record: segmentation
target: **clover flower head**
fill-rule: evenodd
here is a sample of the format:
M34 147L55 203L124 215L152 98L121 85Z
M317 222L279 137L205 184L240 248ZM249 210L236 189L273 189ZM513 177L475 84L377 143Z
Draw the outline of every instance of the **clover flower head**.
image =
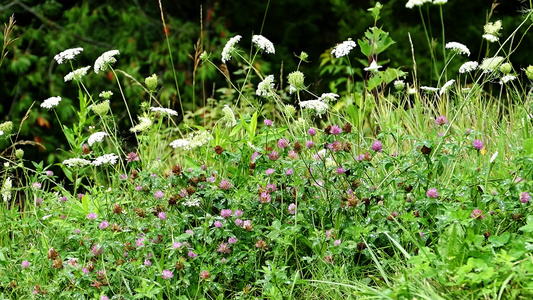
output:
M438 117L437 117L435 121L437 125L439 125L440 126L448 123L448 121L445 116L440 116Z
M102 142L105 136L109 135L108 134L104 132L95 132L97 133L93 133L88 139L88 143L90 147L91 146L95 143L98 142Z
M94 64L94 69L95 73L99 73L100 71L104 71L112 64L116 62L116 59L113 57L120 54L119 50L111 50L106 52L105 52L99 57L97 59Z
M483 148L483 142L480 140L474 140L473 143L474 148L478 150L484 149Z
M356 47L356 43L353 40L349 39L335 46L331 53L332 54L337 58L339 58L348 55L352 49Z
M426 196L431 198L435 198L439 197L439 194L436 188L431 188L426 192Z
M54 56L54 58L57 62L58 64L62 64L64 61L69 60L73 60L75 57L76 56L83 51L83 48L79 47L75 48L73 48L65 50L62 52Z
M269 54L273 54L275 53L275 49L273 43L261 35L254 35L252 38L252 42L259 48Z
M531 198L530 194L526 192L522 192L520 196L520 199L521 203L525 204L526 203L530 202Z
M373 142L371 146L371 149L377 152L381 152L383 147L383 145L381 141L379 140L377 140Z
M239 42L242 37L240 35L236 35L229 40L224 47L222 53L222 62L225 63L230 60L231 60L232 56L231 57L232 52L236 50L235 45Z
M166 270L166 269L162 271L162 273L161 278L164 279L169 279L173 278L174 275L172 271L168 270Z
M59 102L61 101L61 97L57 96L58 97L51 97L43 101L40 106L47 109L51 109L54 107L58 106Z

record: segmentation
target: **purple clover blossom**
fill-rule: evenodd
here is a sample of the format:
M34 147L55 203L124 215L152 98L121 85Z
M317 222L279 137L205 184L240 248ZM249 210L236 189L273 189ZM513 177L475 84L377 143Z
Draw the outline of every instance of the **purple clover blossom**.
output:
M271 120L267 119L265 119L264 122L265 125L268 126L273 126L273 122Z
M95 213L90 213L88 214L87 215L87 219L92 220L90 219L94 220L97 219L98 215Z
M279 139L278 142L278 147L282 149L287 148L289 145L288 141L285 139Z
M377 140L372 143L371 148L373 151L380 152L382 151L383 144L382 143L380 140Z
M256 151L257 152L254 152L251 156L251 161L254 162L257 158L258 157L262 154L260 153Z
M64 196L60 198L61 203L62 202L65 202L69 199L65 196Z
M263 192L262 194L261 192L259 199L260 203L270 203L271 201L271 197L269 193L265 192Z
M190 229L189 229L185 231L185 233L191 236L195 235L194 234L194 231Z
M121 174L119 178L121 180L126 180L127 179L127 175L125 174Z
M53 171L48 170L45 172L46 176L51 177L54 175Z
M310 129L309 127L308 133L309 135L314 136L315 136L317 132L316 132L315 128L311 127Z
M288 207L288 210L290 214L294 215L296 212L296 205L295 203L291 203Z
M474 140L473 143L474 149L475 147L478 151L479 150L483 149L483 142L480 140Z
M231 252L231 250L228 244L226 243L221 243L218 248L217 251L221 253L225 253L227 254Z
M172 248L175 250L179 249L182 245L183 244L179 242L175 242L172 244Z
M165 212L162 212L162 211L158 213L158 218L161 220L166 220L167 218Z
M239 219L235 219L235 225L239 227L242 227L244 222L243 220Z
M306 142L306 147L309 149L313 148L315 145L315 143L313 141L309 140L307 141Z
M160 198L164 197L164 193L160 190L157 190L154 194L155 199L162 199Z
M40 189L42 188L42 184L40 183L36 182L32 184L32 188L35 189L39 190Z
M99 255L103 252L103 247L102 247L99 245L95 245L91 248L91 252L92 252L94 256L98 256Z
M136 247L139 247L144 246L144 240L146 239L142 238L140 238L136 240Z
M224 218L227 218L231 216L232 212L232 210L230 209L222 209L220 213L220 216Z
M336 169L336 173L339 174L344 174L346 171L344 168L340 167Z
M105 295L101 295L100 298L100 300L110 300L108 299L110 298Z
M222 179L220 183L219 184L219 188L223 190L228 190L232 188L232 184L227 180L226 179Z
M224 225L223 224L221 221L217 220L213 223L214 227L219 228L220 228Z
M440 126L448 123L448 121L445 116L440 116L438 117L437 117L435 121L437 125L439 125Z
M439 197L439 194L436 188L431 188L426 192L426 196L431 198L435 198Z
M273 183L267 183L266 188L268 193L276 191L277 189L276 185Z
M291 175L293 174L293 169L291 168L286 171L286 175L290 176Z
M233 213L234 218L235 217L237 217L237 218L242 216L244 212L242 210L238 209Z
M35 203L36 206L41 207L43 203L43 202L42 198L36 198Z
M472 218L480 220L485 218L485 216L480 209L477 208L473 210L470 216Z
M341 133L342 133L342 129L337 125L335 125L331 127L330 132L333 135L337 135Z
M334 242L334 246L339 246L341 243L342 242L341 239L336 240Z
M167 271L166 269L162 271L162 276L161 274L162 279L170 279L174 277L172 276L174 276L172 271L168 270Z
M296 151L292 150L290 150L287 155L288 158L293 159L298 159L299 157L298 153Z
M275 161L279 159L279 153L277 151L273 151L269 154L268 155L268 156L271 161Z
M132 162L139 161L139 157L138 157L137 153L133 152L130 152L127 156L126 160L127 160L128 163Z
M142 185L137 185L135 188L136 191L141 191L143 189Z
M230 244L234 244L238 242L238 239L234 237L229 237L228 239L228 243Z
M24 268L29 268L30 266L30 265L29 261L25 260L21 262L21 267Z
M197 257L198 255L191 250L188 252L188 257L193 258Z
M149 259L145 259L144 264L146 267L152 266L151 265L151 261Z
M80 200L81 202L82 198L86 195L82 193L78 193L78 195L77 195L79 200Z
M99 225L99 229L103 230L104 229L105 229L109 227L109 222L106 220L102 221Z
M522 192L520 196L520 200L522 204L524 204L530 202L531 198L530 194L526 192Z
M270 168L266 170L265 173L267 175L271 175L276 171L274 169Z
M76 234L78 234L82 232L78 229L75 229L74 232Z

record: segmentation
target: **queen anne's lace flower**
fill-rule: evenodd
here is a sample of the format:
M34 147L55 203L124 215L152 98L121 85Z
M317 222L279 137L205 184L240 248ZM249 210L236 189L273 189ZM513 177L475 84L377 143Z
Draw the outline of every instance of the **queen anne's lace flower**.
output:
M298 104L303 108L314 110L317 115L320 116L328 111L329 107L326 103L320 100L310 100L306 101L303 101Z
M495 70L501 65L504 60L504 57L498 56L494 56L496 57L485 58L482 62L479 68L483 70L483 73L489 73Z
M69 159L62 161L63 165L65 165L69 167L83 167L91 164L91 162L89 160L77 158L71 158L73 159Z
M433 4L436 5L441 5L446 4L448 0L433 0Z
M369 67L364 68L365 71L372 72L376 72L381 68L383 67L378 65L377 64L375 60L373 60Z
M482 37L488 41L493 43L498 41L499 39L498 37L491 34L484 34Z
M182 203L184 206L191 207L199 207L201 203L201 202L199 198L190 198L186 200Z
M421 6L425 3L430 3L433 1L431 0L409 0L406 5L406 8L412 9L415 6Z
M474 61L468 61L470 62L466 62L460 66L459 71L459 73L463 74L464 73L471 72L477 69L478 65L478 63Z
M252 38L252 42L259 48L266 52L266 53L273 54L275 53L275 49L273 43L261 35L254 35Z
M62 52L54 56L54 58L57 62L58 64L62 64L64 61L69 60L73 60L75 57L77 55L83 51L83 48L79 47L77 48L73 48L65 50Z
M138 117L140 122L140 123L130 129L131 132L141 132L149 128L153 124L151 120L147 118L142 117Z
M212 135L207 131L200 131L197 133L190 133L187 139L177 139L170 143L170 146L174 148L182 148L185 150L191 150L195 148L200 147L206 144L212 139Z
M339 58L348 55L351 50L356 47L356 43L352 40L350 39L346 41L345 41L340 44L339 44L332 50L331 54L332 54L337 58Z
M118 161L119 157L118 155L111 153L113 154L107 154L97 157L91 164L95 166L99 166L105 164L109 164L114 165Z
M222 62L225 63L231 59L232 57L231 55L234 50L236 49L235 46L240 40L242 38L240 35L236 35L236 36L230 39L226 44L223 49L222 54Z
M163 114L174 116L178 116L178 113L174 110L166 108L156 107L151 107L150 109L151 111Z
M176 149L177 148L181 148L188 149L190 142L186 139L177 139L170 143L170 146Z
M1 192L3 200L6 202L11 200L12 182L11 178L7 177L4 182L2 188L0 192Z
M268 75L263 81L259 83L257 88L256 93L258 96L262 96L267 97L273 95L274 83L274 76L272 75Z
M69 73L64 77L64 80L65 82L73 80L78 81L82 78L81 77L85 76L90 68L92 67L88 66L87 67L81 68L80 68Z
M96 142L102 142L105 136L107 136L107 133L103 132L95 132L97 133L93 133L88 139L88 143L90 147L91 146Z
M453 84L456 81L453 79L451 80L450 80L444 84L441 88L439 92L440 95L444 94Z
M223 117L224 122L225 120L225 125L231 127L235 126L237 124L234 113L228 105L224 105L224 107L222 110L224 115Z
M425 91L428 92L435 92L439 91L439 89L434 87L422 86L421 85L420 89Z
M516 77L512 75L506 75L501 78L500 84L505 84L516 79Z
M464 45L460 43L456 42L450 42L445 45L446 49L451 49L451 50L456 52L459 54L465 54L468 56L470 56L470 50Z
M332 93L323 93L319 98L319 100L321 100L326 103L328 103L336 101L339 96L338 94Z
M61 97L57 96L58 97L51 97L43 101L43 102L40 106L44 108L51 109L57 106L61 100Z
M105 52L95 61L94 68L95 73L99 73L101 71L105 71L109 65L110 65L116 62L116 59L113 57L120 54L119 50L111 50L106 52Z

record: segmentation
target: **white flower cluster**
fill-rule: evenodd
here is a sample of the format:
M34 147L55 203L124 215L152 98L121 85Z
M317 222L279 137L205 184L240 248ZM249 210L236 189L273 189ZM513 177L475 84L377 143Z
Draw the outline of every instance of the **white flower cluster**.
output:
M72 158L70 159L64 160L62 163L68 167L83 167L91 164L91 161L84 159L76 158Z
M490 22L485 25L484 26L484 33L483 38L490 42L498 42L500 33L499 32L502 28L502 24L501 20L499 20L495 22Z
M155 112L167 115L174 116L178 116L178 113L174 110L166 108L156 107L152 107L149 109L153 112Z
M1 137L4 133L4 131L0 130L0 135Z
M319 98L318 100L322 100L323 102L328 103L336 101L339 96L338 94L332 93L323 93Z
M200 147L206 144L212 139L212 135L207 131L199 131L199 132L195 134L193 133L189 134L188 138L186 139L177 139L170 143L170 146L176 149L177 148L182 148L185 150L191 150L195 148Z
M274 76L272 75L268 75L263 81L259 83L257 88L256 93L258 96L262 96L267 97L273 95L274 83Z
M377 64L375 60L373 60L370 65L369 67L364 68L365 71L370 72L376 72L381 68L383 67L378 65Z
M201 203L200 199L195 197L193 198L189 198L181 204L185 205L183 206L192 207L199 207Z
M496 57L484 58L484 59L479 67L479 68L483 70L483 73L489 73L497 69L501 65L505 58L500 56L494 56Z
M421 85L420 89L425 91L427 92L431 92L431 93L439 91L439 89L434 87L422 86Z
M275 53L275 49L273 43L261 35L254 35L252 38L252 42L259 48L269 54L273 54Z
M88 67L80 68L69 73L64 77L64 82L70 81L72 80L79 81L81 78L82 77L86 75L91 66L86 66Z
M236 36L230 39L226 44L223 49L222 54L222 62L225 63L230 60L231 60L232 56L231 57L232 52L236 49L235 46L240 40L242 38L240 35L236 35Z
M450 80L444 84L441 88L439 92L439 95L441 95L445 93L445 92L449 90L449 89L455 82L455 80L453 79L451 80Z
M224 105L224 107L222 110L224 115L223 117L224 122L225 120L225 125L231 127L235 126L237 124L234 113L228 105Z
M75 57L77 55L83 51L83 48L79 47L77 48L73 48L65 50L62 52L54 56L54 58L57 62L58 64L62 64L64 61L69 60L73 60Z
M51 109L57 106L61 100L61 97L57 96L58 97L51 97L43 101L40 106L44 108Z
M107 136L107 133L103 132L95 132L97 133L93 133L88 139L88 143L90 147L91 146L96 142L102 142L105 136Z
M470 56L470 50L464 45L460 43L456 42L450 42L445 45L446 49L451 49L451 50L456 52L459 54L465 54L468 56Z
M505 84L516 79L516 76L510 75L506 75L501 78L500 84Z
M131 132L141 132L151 127L153 123L152 122L149 118L139 117L138 116L140 123L130 129Z
M109 164L114 165L118 161L119 157L118 155L111 153L113 154L107 154L97 157L91 164L95 166L99 166L105 164Z
M474 61L470 61L462 64L459 69L459 73L463 74L469 72L471 72L477 69L478 65L478 63Z
M329 107L328 104L320 100L310 100L306 101L303 101L298 104L303 108L314 110L317 115L320 116L328 111Z
M350 39L346 41L345 41L340 44L339 44L332 50L331 54L332 54L337 58L339 58L348 55L351 50L356 47L356 43L352 40Z
M5 180L1 190L1 193L4 201L7 202L11 200L12 194L11 196L12 186L12 182L11 178L7 177Z
M426 3L430 3L433 1L431 0L409 0L406 5L406 8L412 9L415 6L421 6ZM440 3L435 3L438 4Z
M105 71L109 65L110 65L116 62L116 60L113 56L118 55L121 53L117 50L111 50L106 52L105 52L95 61L94 68L95 73L99 73L101 71Z
M102 91L99 95L99 97L106 99L109 99L113 94L113 92L109 91Z

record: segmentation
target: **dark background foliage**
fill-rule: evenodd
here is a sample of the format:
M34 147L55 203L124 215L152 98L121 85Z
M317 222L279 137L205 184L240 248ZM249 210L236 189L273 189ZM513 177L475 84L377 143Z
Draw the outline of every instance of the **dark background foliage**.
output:
M320 55L330 52L332 47L348 38L359 39L374 22L366 9L375 5L374 1L324 0L221 1L162 1L167 27L163 29L158 1L94 1L15 0L0 4L0 18L5 24L13 13L17 22L14 36L19 38L10 48L6 61L0 70L0 121L12 120L17 127L33 102L33 109L21 129L20 139L34 140L43 143L46 149L25 149L28 155L41 158L49 163L56 162L61 149L66 145L56 119L52 112L38 107L47 97L59 95L63 98L62 109L57 111L60 120L68 120L74 116L78 92L73 82L63 83L63 76L70 72L70 66L56 64L52 56L68 48L82 47L86 50L74 60L74 69L92 64L100 54L113 48L121 51L116 68L124 71L140 81L154 73L159 75L162 86L158 96L163 105L179 110L178 100L181 96L185 112L198 110L205 102L206 98L217 98L216 89L226 86L222 76L212 67L197 65L194 58L201 48L211 54L211 59L220 65L220 54L226 41L237 33L243 36L240 46L244 49L250 49L251 35L261 33L276 45L276 55L263 56L261 63L262 70L271 74L287 74L295 70L298 61L294 56L302 51L309 53L309 62L301 68L311 89L320 92L327 92L327 76L319 76ZM397 43L379 58L386 66L399 67L410 73L412 64L411 48L408 37L410 32L414 44L421 84L434 84L430 69L429 50L418 9L405 9L406 0L383 1L382 18L377 22ZM451 1L442 7L447 41L456 41L467 45L472 52L470 59L475 60L485 56L485 45L480 38L493 2L485 0ZM115 90L112 106L114 113L118 113L126 130L130 125L112 73L107 73L88 76L85 83L94 98L103 90ZM521 1L505 0L498 4L490 21L502 20L504 25L503 38L507 37L522 20L520 11L527 6ZM439 51L442 47L439 7L425 5L422 12ZM133 113L147 96L135 82L122 77L126 99ZM533 40L527 37L511 59L516 68L527 66L530 62L528 50L533 46ZM165 38L165 31L169 34L174 65L177 71L179 94L174 82L170 58ZM352 56L356 59L364 59L357 50ZM449 67L456 70L463 60ZM235 69L233 60L228 67L231 71ZM437 51L437 57L442 63L442 53ZM356 60L355 67L366 67ZM5 140L0 149L7 145Z

